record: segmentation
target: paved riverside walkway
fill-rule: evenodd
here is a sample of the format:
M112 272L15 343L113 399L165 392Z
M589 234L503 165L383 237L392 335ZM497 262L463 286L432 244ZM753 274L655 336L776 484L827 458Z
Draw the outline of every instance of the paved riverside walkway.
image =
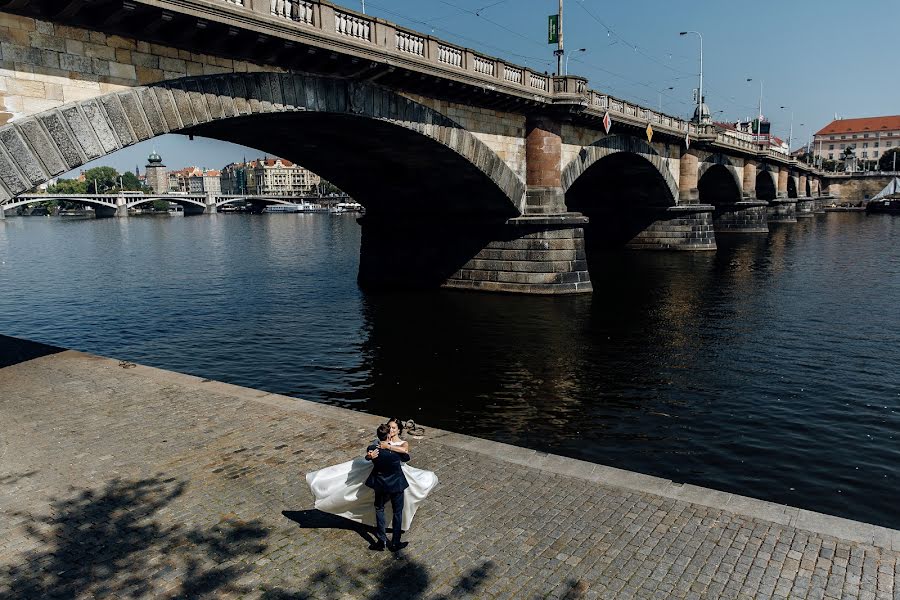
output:
M365 531L313 510L304 472L359 456L380 418L369 415L66 350L0 368L0 598L122 598L129 597L450 599L455 598L900 598L900 532L885 529L441 431L428 428L425 439L413 441L413 464L437 471L441 482L422 506L406 539L411 544L398 555L368 551Z

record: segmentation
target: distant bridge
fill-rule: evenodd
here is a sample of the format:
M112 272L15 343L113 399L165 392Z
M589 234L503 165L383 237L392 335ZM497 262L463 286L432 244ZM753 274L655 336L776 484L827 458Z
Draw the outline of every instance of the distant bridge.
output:
M216 212L219 207L231 203L243 201L256 206L262 206L270 204L295 204L301 201L319 202L344 201L349 196L332 197L279 195L275 194L243 195L213 194L97 194L49 194L23 194L0 203L0 219L6 210L12 210L25 205L56 200L70 202L94 207L99 216L127 216L128 210L153 201L162 200L178 204L184 207L186 213L198 214Z

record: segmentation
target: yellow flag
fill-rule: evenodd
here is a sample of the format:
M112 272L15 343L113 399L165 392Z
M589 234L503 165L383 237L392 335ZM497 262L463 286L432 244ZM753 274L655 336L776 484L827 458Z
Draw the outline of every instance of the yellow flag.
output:
M649 123L646 129L646 134L648 142L652 142L653 131L652 127Z

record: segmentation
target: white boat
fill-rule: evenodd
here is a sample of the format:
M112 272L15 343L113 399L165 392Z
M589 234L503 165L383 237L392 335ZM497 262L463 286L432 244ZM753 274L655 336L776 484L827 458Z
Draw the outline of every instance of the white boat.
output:
M335 204L331 209L330 212L335 214L346 213L358 213L363 212L364 208L362 205L356 202L343 202Z
M301 202L302 203L282 204L273 204L266 207L263 212L266 213L297 213L320 212L324 212L325 210L320 204Z

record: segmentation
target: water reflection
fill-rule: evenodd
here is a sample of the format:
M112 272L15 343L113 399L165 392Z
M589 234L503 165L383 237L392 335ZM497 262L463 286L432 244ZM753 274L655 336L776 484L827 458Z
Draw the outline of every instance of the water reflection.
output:
M220 215L203 217L62 222L46 219L7 219L0 232L0 332L361 410L416 419L425 424L850 517L900 526L893 501L900 468L900 356L900 315L893 307L900 292L900 219L828 214L789 225L772 224L770 234L721 237L717 253L598 252L589 256L595 292L589 297L535 298L445 291L363 294L356 285L360 228L353 218L322 215Z

